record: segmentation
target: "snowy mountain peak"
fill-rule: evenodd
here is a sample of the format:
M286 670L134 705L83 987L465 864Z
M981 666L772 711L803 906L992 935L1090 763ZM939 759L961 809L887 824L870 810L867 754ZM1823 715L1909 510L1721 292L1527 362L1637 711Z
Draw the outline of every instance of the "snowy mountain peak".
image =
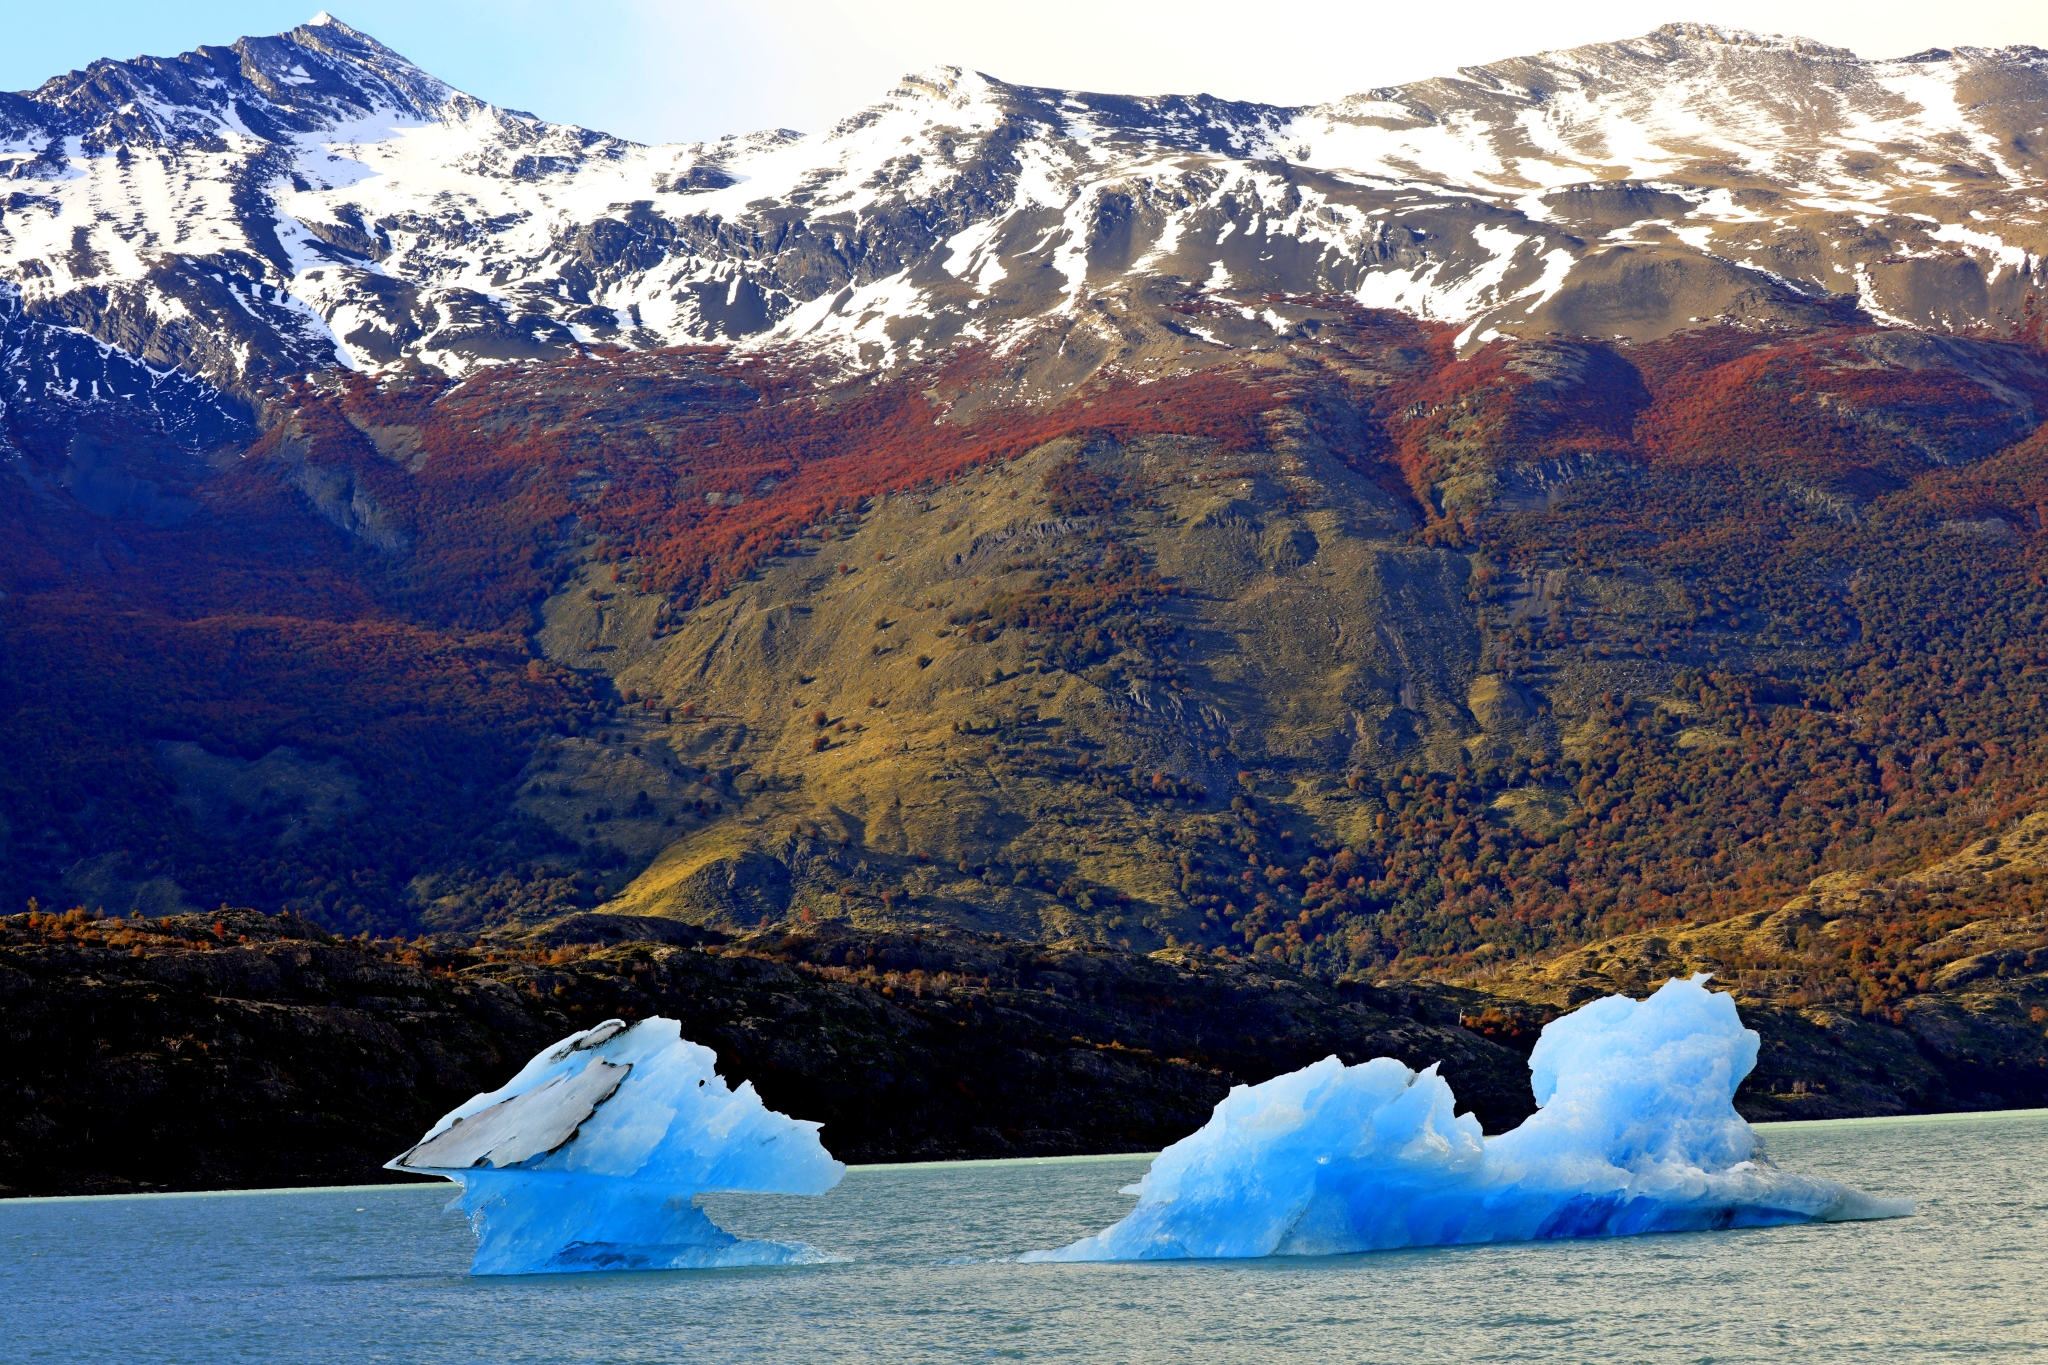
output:
M1715 320L1801 324L1855 313L1898 326L1999 330L2020 314L2048 255L2048 153L2036 135L2048 103L2048 55L2029 48L1940 50L1882 63L1807 40L1676 23L1637 38L1518 58L1309 108L1250 104L1203 95L1137 97L1030 87L947 65L906 76L879 100L817 135L771 132L656 148L498 108L455 90L376 41L326 14L287 33L166 57L101 62L0 101L0 300L22 326L69 329L137 365L203 381L229 406L256 404L283 375L418 363L455 373L607 343L635 348L700 340L803 349L853 368L893 365L967 343L1008 346L1040 333L1109 364L1130 341L1118 310L1149 310L1147 326L1196 347L1281 345L1290 325L1269 296L1337 295L1454 324L1468 347L1497 335L1651 336ZM1212 299L1226 321L1194 326L1176 310L1190 293Z
M351 123L383 111L421 120L437 117L456 92L375 40L332 20L270 37L241 39L229 47L203 47L174 58L141 57L126 61L101 60L7 101L0 122L39 125L50 135L79 137L81 151L89 155L144 146L217 145L247 138L266 143Z
M906 74L891 93L892 97L914 99L923 98L955 106L971 103L983 97L999 84L983 74L952 65L936 65L917 72Z
M1849 49L1827 45L1805 37L1774 34L1693 21L1664 23L1650 37L1665 37L1693 43L1738 48L1779 50L1807 57L1857 60L1856 54Z

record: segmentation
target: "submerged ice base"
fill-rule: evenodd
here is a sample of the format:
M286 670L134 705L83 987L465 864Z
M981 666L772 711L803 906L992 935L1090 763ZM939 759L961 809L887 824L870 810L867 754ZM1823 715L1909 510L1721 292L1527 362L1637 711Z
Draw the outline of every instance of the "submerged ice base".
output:
M509 1083L449 1111L415 1147L386 1164L388 1169L444 1176L464 1187L457 1201L479 1236L473 1275L810 1263L830 1259L802 1244L740 1239L716 1227L693 1201L712 1191L818 1195L837 1185L846 1168L827 1153L817 1137L820 1125L768 1111L749 1082L732 1091L715 1072L716 1053L681 1038L677 1021L653 1017L630 1026L616 1019L570 1036L534 1057Z
M1334 1057L1254 1087L1234 1087L1202 1129L1163 1151L1134 1192L1140 1203L1117 1225L1058 1250L1027 1253L1026 1261L1079 1261L1335 1254L1410 1247L1712 1229L1898 1216L1912 1212L1910 1202L1877 1199L1841 1185L1777 1170L1731 1100L1757 1059L1758 1035L1742 1026L1731 997L1705 990L1706 976L1670 981L1647 1000L1604 998L1547 1025L1529 1061L1538 1111L1512 1132L1487 1139L1472 1115L1455 1115L1453 1092L1433 1067L1419 1073L1388 1057L1348 1067Z

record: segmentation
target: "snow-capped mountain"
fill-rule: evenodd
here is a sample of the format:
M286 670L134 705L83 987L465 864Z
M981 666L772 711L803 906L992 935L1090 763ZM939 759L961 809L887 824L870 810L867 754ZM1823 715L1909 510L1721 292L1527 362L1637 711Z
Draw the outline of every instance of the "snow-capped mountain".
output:
M2037 49L1931 51L1881 63L1808 42L1673 24L1639 39L1538 55L1314 107L1284 108L1197 97L1130 98L1024 87L948 67L919 74L831 129L653 148L484 103L447 86L364 34L324 14L290 32L158 60L104 61L0 101L0 333L14 402L174 389L195 432L190 380L217 391L222 413L246 412L281 375L414 362L452 372L604 342L639 347L694 341L803 346L865 368L931 355L958 339L997 341L1040 324L1113 330L1117 311L1202 289L1238 305L1253 327L1231 339L1188 325L1191 347L1287 331L1264 295L1334 295L1458 324L1468 343L1496 334L1655 335L1712 318L1803 320L1859 308L1878 322L1938 329L2000 328L2021 313L2048 251L2048 53Z

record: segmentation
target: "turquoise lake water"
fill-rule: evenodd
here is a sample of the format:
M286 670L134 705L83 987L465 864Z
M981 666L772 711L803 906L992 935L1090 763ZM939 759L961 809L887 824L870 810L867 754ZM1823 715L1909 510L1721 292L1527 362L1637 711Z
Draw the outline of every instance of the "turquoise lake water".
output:
M0 1202L0 1361L346 1362L973 1361L1481 1362L2048 1361L2048 1110L2025 1113L1775 1125L1760 1130L1779 1165L1919 1202L1915 1217L1885 1222L1302 1259L1134 1264L1022 1265L1004 1258L1069 1241L1121 1217L1144 1157L858 1168L824 1198L722 1197L706 1201L715 1220L740 1234L802 1240L848 1259L804 1268L477 1279L464 1274L474 1242L443 1185Z

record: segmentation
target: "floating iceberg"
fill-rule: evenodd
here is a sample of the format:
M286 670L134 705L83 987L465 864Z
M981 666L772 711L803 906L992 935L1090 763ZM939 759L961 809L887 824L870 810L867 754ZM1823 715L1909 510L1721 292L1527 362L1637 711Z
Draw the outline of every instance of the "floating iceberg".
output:
M1433 1066L1419 1073L1388 1057L1348 1067L1333 1057L1254 1087L1234 1087L1202 1129L1163 1151L1137 1186L1138 1204L1122 1221L1062 1249L1029 1253L1025 1261L1079 1261L1335 1254L1407 1247L1712 1229L1898 1216L1912 1212L1910 1202L1878 1199L1835 1183L1782 1172L1770 1164L1755 1133L1733 1108L1732 1098L1758 1057L1758 1035L1743 1027L1731 998L1707 991L1702 976L1669 982L1646 1001L1607 997L1547 1025L1529 1061L1538 1111L1512 1132L1486 1139L1474 1117L1454 1115L1454 1094Z
M569 1037L538 1054L500 1090L478 1095L444 1116L417 1145L385 1165L389 1169L443 1176L464 1186L457 1201L480 1238L470 1273L479 1275L811 1263L829 1258L801 1244L740 1239L718 1228L692 1201L708 1191L819 1195L839 1183L845 1169L818 1140L819 1125L768 1111L749 1082L731 1091L714 1070L716 1053L681 1038L677 1021L654 1017L629 1026L615 1019Z

